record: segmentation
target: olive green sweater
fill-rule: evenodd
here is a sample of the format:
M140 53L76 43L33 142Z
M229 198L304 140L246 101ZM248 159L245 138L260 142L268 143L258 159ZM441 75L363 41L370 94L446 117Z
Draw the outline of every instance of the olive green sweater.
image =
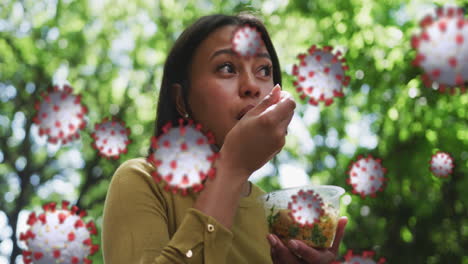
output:
M192 207L198 195L190 193L186 196L165 191L162 184L155 183L151 175L154 167L143 158L128 160L118 168L113 177L106 198L103 221L102 245L105 264L127 264L198 263L212 264L233 263L237 264L248 263L262 264L271 263L270 248L266 238L268 231L265 213L261 206L256 200L258 196L265 193L253 183L251 193L246 197L241 198L232 228L228 229L211 217Z

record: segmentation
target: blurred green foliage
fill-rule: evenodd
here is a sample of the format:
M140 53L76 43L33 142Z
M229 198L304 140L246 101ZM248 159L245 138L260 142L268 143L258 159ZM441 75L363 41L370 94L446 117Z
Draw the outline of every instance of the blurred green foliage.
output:
M18 213L23 209L32 210L46 202L64 200L63 193L39 194L53 180L71 181L74 186L67 195L97 221L99 230L107 188L114 171L123 160L145 155L153 129L158 91L165 58L172 44L184 28L200 16L213 13L232 14L243 11L250 11L262 18L269 30L282 64L284 80L283 88L291 92L300 102L292 84L291 67L297 60L297 54L305 52L312 44L333 46L343 51L348 64L351 83L345 90L345 97L337 99L329 108L320 104L315 122L306 122L306 128L315 146L312 151L301 151L303 139L290 133L284 150L272 163L276 169L257 183L266 191L279 189L278 167L284 163L302 164L313 183L340 185L347 190L341 212L350 219L340 251L341 256L348 248L355 251L374 250L378 257L385 257L389 263L468 263L468 192L463 189L468 186L468 94L441 94L422 85L419 77L422 71L410 65L416 53L410 46L411 35L420 32L418 24L424 11L444 2L390 0L386 1L360 0L336 1L212 1L138 0L134 1L36 0L2 0L0 7L0 162L0 208L6 215L13 235L17 232ZM35 113L33 104L52 83L60 70L68 72L67 79L89 109L88 124L80 140L56 149L37 139L32 119ZM361 198L351 193L351 188L345 184L347 167L360 154L371 154L382 159L389 181L386 189L375 198ZM113 114L125 121L132 131L129 152L116 161L100 158L91 147L91 133L95 123ZM428 170L428 161L437 150L451 152L456 164L453 174L446 179L435 178ZM368 132L358 125L358 133L369 133L376 139L374 143L362 142L363 137L350 134L350 125L369 119ZM20 252L15 236L2 238L4 243L11 238L14 245L12 254L3 252L6 258L13 260ZM73 148L81 153L70 159L84 163L71 168L63 164ZM298 117L305 120L310 107L303 104L297 107ZM100 252L92 258L95 263L103 263ZM457 0L457 5L468 8L468 1ZM326 140L333 137L339 144L331 144ZM78 181L72 181L71 175L78 175ZM352 148L344 152L344 145Z

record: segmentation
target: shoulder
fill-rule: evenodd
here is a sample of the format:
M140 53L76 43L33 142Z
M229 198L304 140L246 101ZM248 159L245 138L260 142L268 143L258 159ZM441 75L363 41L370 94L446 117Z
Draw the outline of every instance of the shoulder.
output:
M111 182L111 186L120 185L124 185L130 188L140 188L149 187L154 188L154 181L152 178L151 174L154 170L154 166L144 158L134 158L126 161L119 166L115 172L112 178Z
M144 158L135 158L126 161L120 165L116 171L116 174L121 173L127 174L128 173L151 173L154 169L153 165L150 163Z

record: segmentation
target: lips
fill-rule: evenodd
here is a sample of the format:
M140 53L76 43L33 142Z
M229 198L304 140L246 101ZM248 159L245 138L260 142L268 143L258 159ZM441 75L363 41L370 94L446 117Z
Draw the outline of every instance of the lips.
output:
M241 110L237 116L237 120L239 120L249 111L253 108L254 108L254 105L248 104L250 105L248 105Z

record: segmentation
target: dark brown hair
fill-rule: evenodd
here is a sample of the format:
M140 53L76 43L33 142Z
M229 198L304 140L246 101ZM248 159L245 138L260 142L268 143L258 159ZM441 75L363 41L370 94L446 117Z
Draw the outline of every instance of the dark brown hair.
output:
M177 112L173 89L173 85L177 83L182 86L182 94L185 105L189 114L192 115L188 101L188 95L190 86L189 79L190 75L189 71L192 59L195 51L202 41L206 39L210 33L221 27L229 25L248 25L257 29L261 35L266 48L271 58L273 67L273 78L274 84L281 84L281 73L279 61L275 50L266 28L260 20L253 16L247 15L230 16L217 14L206 16L200 18L183 32L176 41L169 54L165 63L160 92L155 123L155 137L159 136L162 132L162 127L169 122L174 122L183 117Z

